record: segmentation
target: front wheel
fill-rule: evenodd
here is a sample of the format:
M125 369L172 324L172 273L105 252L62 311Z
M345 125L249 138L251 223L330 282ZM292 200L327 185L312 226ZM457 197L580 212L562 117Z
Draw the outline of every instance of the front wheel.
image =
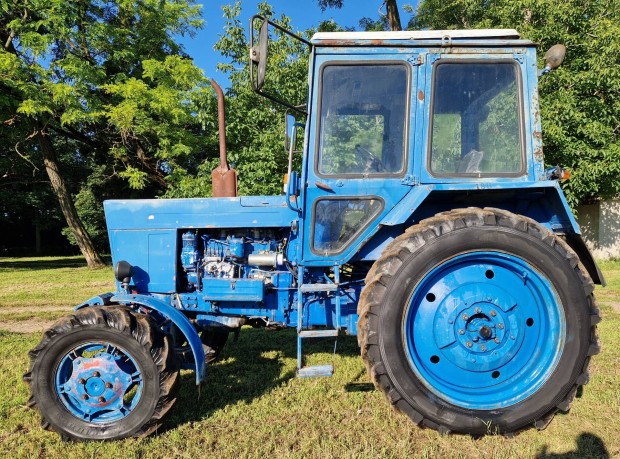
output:
M56 322L44 335L42 340L30 353L31 365L24 378L32 390L28 405L40 411L43 426L60 433L63 438L74 440L110 440L148 435L156 429L176 401L175 392L179 378L176 359L170 339L146 316L122 307L87 307Z
M448 212L421 222L393 241L367 275L367 284L360 299L358 331L362 354L375 385L384 392L393 405L417 423L440 431L474 434L511 433L530 427L544 428L559 408L567 412L578 387L588 381L587 368L590 356L599 351L594 325L600 320L593 298L593 284L572 250L558 238L533 220L497 209L466 209Z

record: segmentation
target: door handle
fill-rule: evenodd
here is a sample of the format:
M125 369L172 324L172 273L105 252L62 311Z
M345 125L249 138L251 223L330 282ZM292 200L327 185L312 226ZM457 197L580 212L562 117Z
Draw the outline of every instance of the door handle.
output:
M316 181L315 184L316 187L325 191L327 191L333 193L335 192L333 188L332 188L328 185L322 182Z

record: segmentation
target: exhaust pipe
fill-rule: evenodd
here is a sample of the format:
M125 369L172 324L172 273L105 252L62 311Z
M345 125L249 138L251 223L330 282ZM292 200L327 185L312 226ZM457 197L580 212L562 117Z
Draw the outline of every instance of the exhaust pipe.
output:
M220 162L219 166L212 171L212 191L213 197L237 197L237 176L236 171L228 166L227 159L226 143L225 120L224 94L220 86L215 80L211 79L211 83L218 97L218 118L219 144Z

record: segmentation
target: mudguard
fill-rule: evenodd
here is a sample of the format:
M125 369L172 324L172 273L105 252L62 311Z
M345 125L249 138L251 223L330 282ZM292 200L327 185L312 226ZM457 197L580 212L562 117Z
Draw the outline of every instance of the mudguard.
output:
M198 385L205 379L206 373L206 361L203 347L199 335L194 327L183 313L160 300L154 297L148 295L134 294L113 294L107 293L95 297L77 306L75 310L90 306L99 306L111 304L137 304L151 310L156 311L176 325L183 334L187 341L192 351L196 365L196 384Z

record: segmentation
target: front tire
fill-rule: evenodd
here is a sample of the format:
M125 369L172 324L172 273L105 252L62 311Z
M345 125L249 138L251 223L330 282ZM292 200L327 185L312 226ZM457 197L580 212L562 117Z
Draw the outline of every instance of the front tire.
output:
M558 409L567 412L578 387L588 382L588 359L599 351L595 328L601 317L594 305L593 284L574 252L562 241L534 220L497 209L464 209L444 213L421 222L393 241L368 274L359 304L358 334L362 355L373 381L393 405L418 424L446 433L455 432L477 435L496 433L509 434L530 427L544 428Z
M28 405L40 411L43 427L56 431L65 439L81 441L92 440L114 440L129 437L144 437L155 431L176 401L175 395L179 379L177 364L170 338L163 333L149 317L118 306L85 308L56 322L44 335L40 343L30 352L31 362L29 371L23 377L30 387L31 393Z

